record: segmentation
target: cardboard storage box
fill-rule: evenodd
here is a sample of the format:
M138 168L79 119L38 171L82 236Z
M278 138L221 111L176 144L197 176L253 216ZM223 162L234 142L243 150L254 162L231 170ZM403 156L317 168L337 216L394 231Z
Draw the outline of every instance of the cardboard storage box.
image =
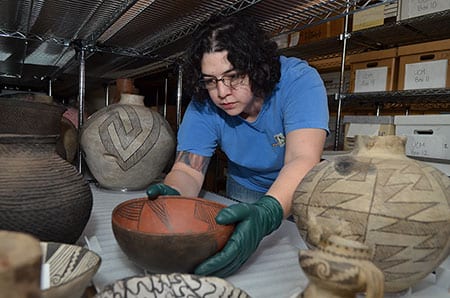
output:
M396 135L407 136L406 151L406 156L418 158L431 163L434 166L450 176L450 114L437 114L435 115L421 115L399 116L394 116L394 121L396 129Z
M403 20L415 17L417 17L450 9L450 0L399 0L399 5L398 20Z
M366 92L389 91L396 90L397 76L397 48L387 49L389 50L374 51L352 55L347 58L351 68L350 92Z
M316 25L310 27L296 32L291 33L289 36L289 47L292 47L309 43L332 37L338 36L343 32L344 26L344 18L339 18L339 19Z
M330 72L320 73L320 75L323 81L328 95L332 95L337 93L339 92L340 84L340 71L335 71L337 72ZM348 93L350 88L350 71L348 71L350 70L344 71L344 76L343 81L344 79L343 93Z
M431 42L423 43L400 47L398 48L399 62L398 89L401 90L420 89L431 88L450 88L450 39Z
M329 72L340 71L341 68L342 58L340 55L339 57L321 58L312 60L308 60L308 63L315 68L320 72ZM346 58L345 63L345 68L351 69L350 68L349 64Z
M363 116L347 115L343 117L344 131L344 144L343 149L346 151L354 149L355 136L358 135L381 136L386 135L395 135L394 116Z

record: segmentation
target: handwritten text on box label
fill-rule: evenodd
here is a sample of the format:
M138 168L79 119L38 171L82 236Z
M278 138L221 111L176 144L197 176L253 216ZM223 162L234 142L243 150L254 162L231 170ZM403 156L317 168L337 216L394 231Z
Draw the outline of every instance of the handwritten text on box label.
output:
M361 69L356 70L355 77L355 92L367 92L386 91L387 75L388 71L388 67L373 67L375 68Z
M450 159L450 149L449 145L445 136L437 135L407 135L406 151L406 155L422 157L441 159Z
M446 88L447 68L448 60L444 59L442 60L438 60L426 62L413 63L405 65L405 76L404 81L406 90L412 89L435 88Z

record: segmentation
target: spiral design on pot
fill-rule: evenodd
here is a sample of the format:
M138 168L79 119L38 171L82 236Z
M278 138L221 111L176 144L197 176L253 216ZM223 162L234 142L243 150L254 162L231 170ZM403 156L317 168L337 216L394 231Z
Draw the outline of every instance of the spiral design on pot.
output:
M315 267L316 275L320 278L325 279L330 277L331 273L331 267L329 263L325 261L321 260L321 261L316 264L315 263Z
M305 273L309 275L317 277L321 279L327 279L331 276L332 272L330 264L328 261L318 258L313 255L309 255L307 251L301 253L299 257L300 265Z

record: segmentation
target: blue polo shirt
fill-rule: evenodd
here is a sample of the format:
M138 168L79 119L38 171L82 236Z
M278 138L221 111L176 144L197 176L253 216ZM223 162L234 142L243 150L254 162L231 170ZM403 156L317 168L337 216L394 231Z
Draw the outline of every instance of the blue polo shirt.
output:
M249 189L261 192L266 192L277 177L284 164L285 150L285 135L294 130L304 128L318 128L328 131L329 112L326 91L322 80L316 70L300 59L281 56L281 78L272 95L266 99L255 122L249 123L239 116L230 116L220 109L210 100L203 102L192 100L188 105L178 132L178 138L177 151L186 151L211 158L217 146L225 153L229 161L227 174L240 184Z

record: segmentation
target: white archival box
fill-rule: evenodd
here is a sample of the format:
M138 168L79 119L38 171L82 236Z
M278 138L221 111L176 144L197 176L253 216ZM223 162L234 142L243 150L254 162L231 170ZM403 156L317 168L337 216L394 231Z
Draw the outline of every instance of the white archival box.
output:
M406 150L406 155L410 157L418 157L431 164L445 173L445 174L450 176L450 114L438 114L434 115L421 115L395 116L394 119L396 135L403 135L407 137Z

